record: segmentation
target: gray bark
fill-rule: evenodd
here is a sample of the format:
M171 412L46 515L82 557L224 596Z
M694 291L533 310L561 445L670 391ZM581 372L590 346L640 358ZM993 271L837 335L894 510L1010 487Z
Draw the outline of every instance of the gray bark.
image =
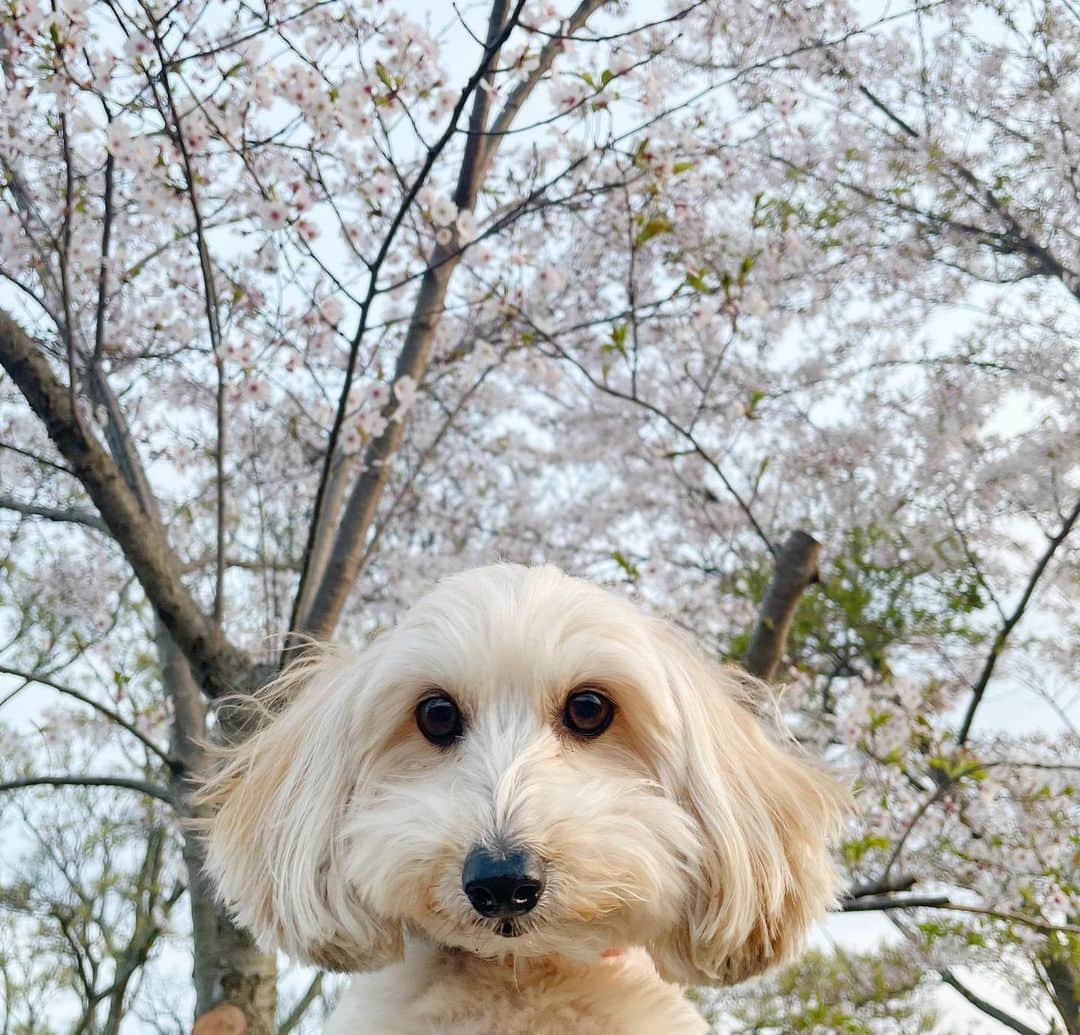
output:
M1057 946L1043 955L1042 961L1048 982L1052 991L1052 999L1069 1035L1080 1035L1080 983L1075 965L1070 958L1069 951L1061 946Z
M776 556L774 574L761 605L757 624L745 657L744 666L751 674L767 682L773 678L784 654L790 628L800 600L806 589L817 580L817 561L821 544L807 533L797 530L791 533Z
M217 902L204 871L205 854L203 844L189 823L207 818L204 810L192 801L192 778L205 774L210 763L204 746L207 735L205 701L189 665L164 628L158 625L157 645L165 690L173 706L171 753L178 763L174 773L173 788L177 810L185 824L182 851L187 875L192 924L197 1018L225 1002L243 1010L250 1035L269 1035L274 1029L276 1010L276 963L273 955L259 951L248 933L234 924L222 905Z

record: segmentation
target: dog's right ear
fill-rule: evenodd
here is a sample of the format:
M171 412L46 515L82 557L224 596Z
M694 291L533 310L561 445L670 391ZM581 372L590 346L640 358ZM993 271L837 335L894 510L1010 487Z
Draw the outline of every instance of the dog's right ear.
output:
M355 792L363 760L372 748L357 718L357 705L372 658L321 647L307 653L257 696L254 702L262 720L254 734L217 750L220 766L199 790L198 801L210 813L202 823L207 847L206 868L221 897L266 948L280 948L292 956L330 970L357 971L384 965L402 955L401 925L376 915L343 878L341 824L348 802Z
M673 927L650 947L662 975L687 984L733 985L791 958L801 945L812 922L823 915L834 899L838 878L828 850L830 840L839 833L851 803L848 789L804 753L781 727L755 715L751 699L756 691L766 701L767 691L748 676L720 666L705 658L681 633L666 625L657 625L658 639L665 659L673 697L683 716L686 769L678 795L688 814L697 821L702 852L684 916L676 917Z

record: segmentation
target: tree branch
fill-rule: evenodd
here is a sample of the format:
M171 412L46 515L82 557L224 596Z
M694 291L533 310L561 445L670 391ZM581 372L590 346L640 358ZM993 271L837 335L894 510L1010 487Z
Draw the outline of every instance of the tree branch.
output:
M772 680L783 656L791 626L801 597L808 587L819 579L817 562L821 544L806 532L796 530L791 532L776 556L773 576L761 605L757 624L745 656L744 666L749 673L767 682Z
M114 952L115 970L112 985L98 996L109 1001L108 1014L100 1035L118 1035L126 1012L125 1001L132 979L146 963L156 942L165 931L164 923L155 921L154 914L159 902L159 888L165 840L165 829L159 825L150 831L134 895L135 913L133 930L126 946L118 953ZM165 918L183 893L184 886L180 883L162 904Z
M691 427L683 425L661 407L632 392L620 390L594 375L585 364L576 358L560 344L557 338L538 327L521 307L504 298L504 303L513 309L522 320L526 321L537 338L553 348L558 357L571 364L593 388L616 399L631 403L652 414L662 421L685 440L691 452L695 454L712 470L743 513L752 530L771 555L775 556L778 550L756 517L750 504L735 487L717 460L694 434Z
M872 896L855 899L850 896L841 903L839 912L888 912L920 908L938 909L969 914L1016 923L1050 934L1059 933L1080 934L1080 926L1069 924L1055 924L1022 914L1008 911L1001 911L955 903L946 895Z
M1054 555L1070 533L1080 516L1080 500L1078 500L1057 534L1052 537L1029 578L1021 598L1016 607L998 632L979 677L972 690L972 697L963 720L957 740L961 747L965 744L976 714L995 669L999 657L1011 632L1024 615L1037 585Z
M312 1004L322 991L323 973L319 972L314 977L304 993L277 1029L277 1035L289 1035L298 1025Z
M482 131L490 138L497 138L507 133L520 110L536 86L550 70L566 39L584 27L588 20L608 0L582 0L566 22L565 32L559 35L551 35L541 50L531 71L514 89L494 119L489 130ZM650 28L643 25L639 30ZM470 133L475 131L470 124Z
M117 541L152 605L191 663L203 689L214 697L243 687L249 666L245 656L226 641L222 633L208 620L182 584L178 560L154 521L149 519L110 456L83 423L77 420L66 390L33 340L5 313L0 310L0 363L7 371L90 496L113 537Z
M1006 204L965 165L955 160L949 160L948 164L975 194L980 205L1000 218L1007 228L1004 232L991 230L982 231L975 227L976 235L998 241L1002 250L1019 252L1034 260L1039 272L1056 278L1076 297L1080 298L1080 285L1065 265L1042 244L1031 236L1009 210ZM858 84L858 91L909 139L919 140L922 136L886 103L863 84Z
M31 517L38 517L55 522L78 524L99 532L107 532L107 526L98 515L74 508L55 508L22 501L7 495L0 495L0 509L10 510Z
M73 776L50 776L29 778L0 782L0 792L10 791L40 786L71 786L112 787L133 790L150 796L170 805L174 804L173 798L167 788L144 781L132 778L104 776Z
M25 458L37 464L68 476L73 476L73 472L68 468L49 459L10 443L0 441L0 449L7 450Z
M893 892L910 890L917 882L915 877L908 875L900 875L893 877L887 876L852 886L845 897L846 901L856 900L861 898Z
M206 239L204 220L196 186L197 180L188 146L185 140L182 119L174 99L169 74L163 73L160 79L169 110L160 114L171 116L172 139L181 157L186 181L186 192L193 214L196 247L204 289L203 299L211 350L217 378L215 394L215 445L216 559L213 613L215 623L220 628L224 613L225 542L227 515L224 470L226 447L225 394L225 370L218 298L211 259ZM168 68L168 61L160 34L155 26L153 43L163 70ZM166 132L171 128L166 117Z
M939 969L939 973L945 984L952 988L978 1010L1007 1027L1021 1035L1044 1035L998 1008L988 1002L959 981L949 969Z
M840 908L840 912L852 912L875 911L880 912L916 908L950 908L951 904L948 895L917 895L892 897L887 895L869 895L857 899L849 898L843 901Z

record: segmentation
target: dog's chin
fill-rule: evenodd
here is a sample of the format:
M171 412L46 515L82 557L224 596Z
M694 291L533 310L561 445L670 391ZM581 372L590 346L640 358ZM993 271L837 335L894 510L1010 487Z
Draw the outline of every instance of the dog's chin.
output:
M549 918L527 916L508 920L472 918L455 923L442 922L432 923L430 918L415 924L420 934L436 944L467 952L480 958L492 960L542 958L557 956L582 962L593 961L606 950L627 944L626 934L593 923L563 922Z

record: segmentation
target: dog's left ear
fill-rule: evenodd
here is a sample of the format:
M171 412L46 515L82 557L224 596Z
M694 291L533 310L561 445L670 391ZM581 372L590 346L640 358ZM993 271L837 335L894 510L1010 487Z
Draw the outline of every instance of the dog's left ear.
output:
M759 692L766 701L770 691L747 676L707 661L679 632L665 625L660 628L661 653L676 704L683 716L686 755L684 784L677 792L685 809L697 820L702 851L686 914L650 948L661 974L686 984L734 984L786 960L800 947L810 924L834 902L836 875L828 850L829 839L837 833L851 800L848 791L823 769L809 760L788 734L767 726L754 712L752 694Z
M381 966L400 956L403 942L400 924L375 914L359 892L343 876L342 820L349 802L363 794L361 773L372 746L370 732L358 713L376 646L359 656L329 647L316 649L291 665L249 705L262 710L262 722L253 734L219 750L219 767L201 786L199 800L210 815L201 822L207 850L206 868L219 894L264 948L279 948L297 958L335 971L358 971Z

